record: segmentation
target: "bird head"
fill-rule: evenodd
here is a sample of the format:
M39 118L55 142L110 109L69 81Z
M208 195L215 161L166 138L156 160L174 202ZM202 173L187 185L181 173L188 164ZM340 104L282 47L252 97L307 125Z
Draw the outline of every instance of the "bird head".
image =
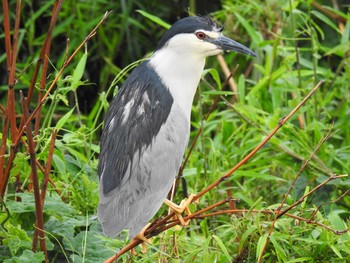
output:
M173 52L189 53L204 58L208 56L216 55L224 51L234 51L240 53L256 56L255 53L245 46L227 37L222 34L223 27L219 27L210 17L200 17L196 16L194 17L187 17L178 21L167 31L158 44L156 51L166 48L175 51Z

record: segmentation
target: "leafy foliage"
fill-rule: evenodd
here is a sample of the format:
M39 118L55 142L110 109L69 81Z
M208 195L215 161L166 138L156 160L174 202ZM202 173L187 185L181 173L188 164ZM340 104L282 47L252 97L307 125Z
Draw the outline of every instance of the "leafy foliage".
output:
M215 216L193 219L187 228L173 228L156 236L146 255L122 255L120 262L179 262L257 262L261 256L263 262L350 262L350 233L343 230L349 229L350 203L349 195L342 196L350 187L349 177L332 180L310 195L310 191L334 174L348 174L350 165L349 87L350 79L350 23L348 7L338 0L339 7L313 1L263 1L221 0L221 9L216 8L211 15L221 22L225 21L225 34L253 49L259 55L254 59L233 53L225 54L225 63L231 69L240 64L233 76L235 85L224 85L225 77L216 58L209 58L192 111L192 142L201 126L202 131L181 177L188 187L182 187L175 197L178 202L189 192L197 193L219 178L258 145L283 117L291 111L320 80L325 80L325 84L297 113L251 160L224 182L203 196L198 206L190 205L193 212L230 196L238 200L229 202L234 208L223 205L209 212L219 212ZM136 64L152 50L170 22L183 12L170 4L153 1L122 1L116 3L101 1L65 1L54 29L46 88L50 86L67 57L66 48L70 54L99 21L106 10L114 10L96 34L67 67L42 107L42 121L35 139L37 164L45 165L48 161L53 132L57 132L50 176L50 182L44 202L43 215L49 261L54 262L99 262L112 256L129 242L124 234L115 239L103 236L95 214L98 201L97 163L99 150L98 146L103 117L109 100ZM10 171L10 179L0 212L0 262L41 262L46 259L43 252L31 252L36 219L36 208L32 188L30 156L27 151L29 139L24 135ZM23 9L19 37L17 68L18 81L15 86L15 96L19 99L19 89L27 95L35 67L28 65L37 59L46 35L53 2L23 1ZM278 219L269 235L275 217L274 213L291 187L283 207L287 208L304 196L303 202ZM1 111L1 143L10 153L13 138L5 136L6 125L5 110ZM330 129L333 136L322 145L305 169L300 168ZM7 81L2 73L0 91L0 104L4 110L7 103ZM34 109L39 96L38 80L30 108ZM205 121L205 116L218 95L218 105ZM1 70L6 71L6 52L0 56ZM10 2L11 20L15 17L15 2ZM38 169L39 182L44 182L44 169ZM5 169L10 154L1 156L5 161L0 169ZM21 112L21 102L16 99L16 112ZM301 175L293 186L292 183L301 169ZM166 208L162 208L157 215L166 214Z

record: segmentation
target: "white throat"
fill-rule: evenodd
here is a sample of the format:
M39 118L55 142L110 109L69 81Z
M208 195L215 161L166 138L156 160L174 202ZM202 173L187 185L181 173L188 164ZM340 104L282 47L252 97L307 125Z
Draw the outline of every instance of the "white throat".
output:
M179 107L190 121L191 110L193 101L205 64L205 57L191 52L187 52L179 49L169 48L165 47L155 52L150 59L150 63L161 78L163 82L169 89L174 99L174 103L178 105Z

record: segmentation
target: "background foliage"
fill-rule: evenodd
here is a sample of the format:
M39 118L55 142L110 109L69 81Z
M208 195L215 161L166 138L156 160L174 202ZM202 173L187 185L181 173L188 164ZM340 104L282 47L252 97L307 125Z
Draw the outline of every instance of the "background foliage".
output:
M350 202L349 195L336 200L349 189L350 182L347 177L332 181L305 199L303 203L289 212L293 215L312 219L329 227L330 229L286 216L278 219L266 250L262 252L273 217L263 212L276 209L289 189L301 166L333 124L332 136L320 149L298 179L286 201L286 206L290 205L333 174L348 174L350 165L350 41L350 18L348 1L253 1L233 0L211 1L90 1L77 1L66 0L63 4L53 35L47 86L51 83L67 57L81 43L107 10L114 10L86 46L67 67L44 105L40 130L36 138L36 157L39 163L47 163L51 137L54 129L58 130L50 176L55 186L49 184L44 209L44 219L49 262L99 262L111 256L128 242L124 234L118 239L104 237L96 217L98 198L97 160L99 150L98 146L104 113L110 99L127 77L130 63L149 56L165 30L157 20L151 20L138 9L171 23L189 13L208 14L224 24L226 35L251 48L257 55L257 59L231 53L225 55L225 61L231 70L240 64L234 76L238 94L228 91L217 93L226 78L215 57L208 59L192 112L192 140L201 126L203 131L183 173L187 188L181 187L174 200L180 201L187 192L197 193L218 178L249 153L308 92L322 79L326 82L289 123L247 164L231 176L229 180L202 197L198 206L191 206L192 211L232 196L240 201L235 202L236 209L249 209L245 212L193 220L187 229L172 229L155 237L146 255L124 255L120 261L155 262L179 261L208 262L255 262L263 252L264 262L350 262L350 233L338 235L330 230L341 231L349 228ZM9 182L0 213L0 260L6 262L40 262L45 259L43 252L32 252L32 241L36 216L30 177L31 168L25 142L27 137L23 135L23 142L12 165ZM30 64L37 61L41 47L46 35L54 1L25 1L22 6L16 73L18 80L15 86L16 112L22 115L19 90L27 93L34 69ZM0 103L5 110L7 99L6 53L0 45ZM217 95L222 95L216 108L205 122L204 117ZM4 133L5 111L0 111L0 140ZM9 2L11 24L14 24L16 1ZM9 151L12 143L10 137L2 143ZM43 180L43 173L39 171L39 181ZM4 34L2 30L0 37L4 44ZM167 211L164 207L158 215ZM38 88L33 96L38 97Z

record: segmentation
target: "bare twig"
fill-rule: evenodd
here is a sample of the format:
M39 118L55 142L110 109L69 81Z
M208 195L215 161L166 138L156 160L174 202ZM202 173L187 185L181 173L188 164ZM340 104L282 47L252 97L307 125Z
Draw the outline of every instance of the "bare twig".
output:
M325 83L322 79L310 92L289 114L285 117L281 119L275 129L272 131L270 133L259 145L244 158L219 179L204 189L198 194L194 197L193 201L197 200L199 198L206 193L231 176L231 174L239 168L244 164L260 150L275 134L295 113L295 112L299 110L312 95Z
M5 45L7 61L7 69L9 73L11 66L12 51L11 42L10 27L9 10L8 6L8 2L7 0L3 0L2 2L3 8L3 17L5 41Z
M222 70L227 80L228 85L230 88L234 93L233 97L234 101L238 101L239 94L238 93L237 85L232 77L233 74L230 70L222 54L218 54L217 57L217 59ZM237 66L235 70L237 69L238 65Z
M51 170L52 159L54 151L55 142L56 140L57 130L55 129L52 135L49 150L48 155L48 159L47 159L45 168L44 173L44 178L41 191L41 198L42 206L44 206L44 204L46 193L47 185L49 181L50 170Z
M254 213L258 213L278 216L278 215L277 211L265 210L258 210L252 209L254 210L246 209L228 209L230 210L225 210L214 212L209 214L199 215L195 216L194 218L202 219L208 217L227 214L247 213L249 212ZM326 225L319 222L310 220L311 219L303 218L303 217L288 213L284 214L291 218L297 219L297 220L306 222L306 223L310 224L317 225L330 231L337 235L345 234L349 231L348 229L340 230L336 230ZM188 217L184 217L185 220L189 220L190 216Z
M34 190L34 195L36 211L36 225L39 227L38 236L40 240L40 245L41 251L45 254L45 258L48 263L48 258L47 253L45 237L44 226L43 214L42 205L41 201L40 194L39 182L37 172L36 162L35 145L30 125L23 127L25 128L28 142L28 146L30 158L31 171ZM29 115L26 99L21 91L21 98L23 114L25 122L28 119ZM37 243L36 245L37 238L35 234L33 238L32 250L35 252Z
M307 195L305 195L300 199L288 208L286 209L281 213L280 212L286 201L290 193L294 187L297 180L306 167L312 159L313 157L322 145L329 139L333 126L332 124L332 126L327 133L320 141L314 150L310 155L308 159L303 163L289 188L277 210L276 216L272 222L270 229L263 248L258 261L259 262L261 261L271 236L274 229L275 224L278 218L279 218L288 211L290 210L299 204L304 200Z
M46 85L49 57L51 45L52 37L53 30L57 21L59 13L60 12L63 0L60 0L55 2L51 18L49 29L44 43L40 54L41 55L40 59L43 60L43 65L41 75L40 83L38 101L38 105L41 102ZM40 107L35 116L35 121L34 136L38 135L39 127L40 129L41 113L41 107Z
M309 219L309 220L313 220L315 216L321 207L327 204L329 204L337 202L345 196L349 194L350 192L350 190L345 191L344 193L334 200L332 200L328 202L323 203L317 206L317 207L313 212Z

